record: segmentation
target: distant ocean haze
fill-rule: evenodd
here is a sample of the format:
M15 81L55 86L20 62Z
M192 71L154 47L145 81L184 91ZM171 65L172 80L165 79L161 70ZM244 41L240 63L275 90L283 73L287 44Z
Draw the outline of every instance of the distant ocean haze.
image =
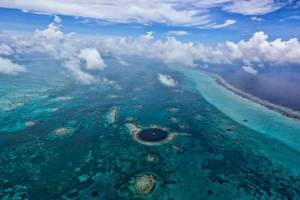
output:
M246 72L240 67L236 66L232 67L228 66L218 67L212 70L223 77L227 82L231 84L235 87L243 91L270 102L279 105L290 108L294 110L300 111L300 71L299 67L294 65L293 66L266 66L263 68L255 68L259 70L256 75L250 74Z

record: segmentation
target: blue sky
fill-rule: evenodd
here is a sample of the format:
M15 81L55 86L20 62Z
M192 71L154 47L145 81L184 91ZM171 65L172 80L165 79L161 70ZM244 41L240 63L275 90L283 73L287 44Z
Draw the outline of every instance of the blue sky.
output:
M77 13L72 11L65 11L58 8L52 9L51 6L25 4L20 1L13 3L0 1L0 29L3 31L10 31L31 32L37 29L42 29L48 25L53 19L54 14L58 15L62 20L63 30L66 32L73 32L90 35L110 35L136 37L147 32L153 32L156 38L162 38L167 36L170 31L175 31L186 32L187 34L176 38L182 41L196 41L205 44L216 44L228 40L233 41L237 41L250 38L256 31L262 31L268 34L270 38L279 38L286 39L300 36L300 14L299 3L290 1L289 4L277 4L273 1L265 0L259 1L253 0L253 3L248 5L251 11L245 11L242 4L237 4L232 12L228 7L232 1L226 0L211 0L197 7L200 11L196 15L204 16L205 19L194 17L187 19L182 19L174 17L169 18L165 16L157 17L151 15L147 18L140 17L139 14L124 13L112 17L109 14L100 16L90 16L84 12ZM176 6L181 8L175 8L180 10L174 14L180 13L183 8L189 10L188 6L194 6L194 0L189 3L181 4L177 2ZM117 4L111 7L111 12L118 12L123 3ZM231 20L232 24L225 26L226 20ZM45 3L51 5L54 1L47 0ZM266 2L261 5L256 2ZM124 21L119 20L123 15ZM224 2L224 4L216 4L219 2ZM242 0L233 2L245 2ZM66 6L74 6L71 3ZM158 11L154 11L160 15ZM161 9L158 6L157 10Z
M62 61L62 67L67 70L78 80L86 84L97 82L91 70L106 70L105 55L113 56L121 65L126 65L126 58L136 56L160 60L168 64L174 64L189 67L208 67L218 65L231 65L238 64L247 73L255 75L265 66L296 65L300 64L300 0L155 0L54 0L32 1L18 0L0 0L0 73L4 74L13 75L25 72L27 68L18 63L16 58L26 55L45 55ZM82 62L90 64L82 66Z

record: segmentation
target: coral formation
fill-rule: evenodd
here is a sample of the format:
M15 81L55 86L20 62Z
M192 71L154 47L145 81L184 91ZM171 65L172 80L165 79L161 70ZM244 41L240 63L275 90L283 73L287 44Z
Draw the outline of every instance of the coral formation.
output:
M145 195L148 194L153 191L154 188L156 184L156 181L153 175L149 174L145 174L141 175L136 178L135 185L136 192L139 194Z

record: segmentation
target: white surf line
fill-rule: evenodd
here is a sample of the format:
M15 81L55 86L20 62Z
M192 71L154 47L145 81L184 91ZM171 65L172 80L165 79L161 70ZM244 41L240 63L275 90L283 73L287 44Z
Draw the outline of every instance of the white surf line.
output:
M298 111L296 111L290 108L275 104L252 95L248 93L237 88L229 83L223 78L219 75L214 73L208 72L201 70L200 71L207 74L213 78L214 78L217 83L223 87L240 96L254 102L259 104L267 108L278 112L287 117L293 118L299 120L300 120L300 112Z
M173 69L182 73L190 80L192 80L195 84L195 88L200 92L207 102L214 106L223 113L233 120L251 129L278 140L297 151L300 152L300 121L283 115L260 104L240 96L229 90L217 83L215 79L207 74L195 69L173 66Z

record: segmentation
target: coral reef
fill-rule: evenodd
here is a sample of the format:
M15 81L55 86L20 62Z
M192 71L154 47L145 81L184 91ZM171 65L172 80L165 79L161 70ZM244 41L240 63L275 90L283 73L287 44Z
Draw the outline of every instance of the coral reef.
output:
M156 182L156 181L153 175L149 174L144 174L142 175L141 175L136 178L135 185L136 192L139 194L145 195L150 193L154 189Z

